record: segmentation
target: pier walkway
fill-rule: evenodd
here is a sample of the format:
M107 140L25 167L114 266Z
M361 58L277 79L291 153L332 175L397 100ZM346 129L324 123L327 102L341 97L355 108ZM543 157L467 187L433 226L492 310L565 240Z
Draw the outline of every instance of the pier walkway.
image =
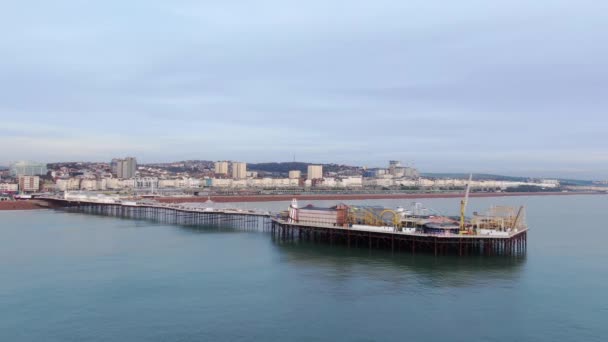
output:
M228 225L236 229L270 231L273 237L285 241L300 240L344 245L350 247L363 247L396 251L406 251L413 254L423 252L438 255L520 255L525 254L527 246L527 229L516 231L504 236L441 234L427 234L419 232L410 232L396 231L391 227L368 227L334 226L315 224L289 222L268 211L233 209L202 208L186 206L181 204L149 203L145 202L140 203L132 201L112 202L72 200L54 197L42 197L38 199L47 202L49 206L72 212L146 220L179 225Z

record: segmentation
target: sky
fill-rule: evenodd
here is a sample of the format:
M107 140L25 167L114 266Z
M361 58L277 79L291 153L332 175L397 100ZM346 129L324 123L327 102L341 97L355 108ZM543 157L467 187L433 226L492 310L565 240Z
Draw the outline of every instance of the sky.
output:
M256 162L279 161L333 162L373 167L386 165L392 158L427 172L480 172L527 176L608 179L608 2L599 0L480 1L398 0L344 1L333 0L201 1L116 0L96 1L34 1L22 0L3 3L0 19L0 166L17 160L52 161L107 161L114 157L135 156L141 163L194 159Z

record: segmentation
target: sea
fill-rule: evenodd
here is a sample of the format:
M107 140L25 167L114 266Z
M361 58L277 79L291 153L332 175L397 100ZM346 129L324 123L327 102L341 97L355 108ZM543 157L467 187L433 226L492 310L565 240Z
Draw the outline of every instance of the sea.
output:
M529 228L527 254L519 257L439 256L326 245L312 242L276 241L268 232L236 229L230 226L208 226L192 227L49 210L0 212L0 341L487 341L608 341L608 196L575 195L490 198L471 198L469 211L481 211L493 205L525 205ZM424 205L447 215L457 215L459 199L424 199ZM290 202L234 203L225 206L276 211L286 209ZM346 203L389 207L408 206L411 200L346 201ZM336 201L302 201L320 206L335 205Z

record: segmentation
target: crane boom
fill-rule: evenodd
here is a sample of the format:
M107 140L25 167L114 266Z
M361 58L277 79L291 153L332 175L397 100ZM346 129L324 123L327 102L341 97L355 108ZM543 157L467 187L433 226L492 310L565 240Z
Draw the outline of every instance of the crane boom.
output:
M469 196L470 190L470 186L472 179L472 174L470 174L466 187L465 194L464 198L461 201L460 223L460 229L461 233L465 233L465 214Z
M516 229L520 219L521 219L524 210L524 206L520 206L519 210L515 219L513 223L512 229Z

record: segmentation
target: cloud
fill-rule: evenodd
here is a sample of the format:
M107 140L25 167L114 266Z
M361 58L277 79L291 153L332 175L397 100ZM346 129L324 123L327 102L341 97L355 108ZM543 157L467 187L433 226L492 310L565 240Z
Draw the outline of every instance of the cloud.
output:
M295 152L300 160L348 162L369 165L384 165L387 159L402 159L427 171L459 170L466 171L575 173L604 178L608 163L602 153L608 146L603 130L608 124L605 90L608 86L608 46L599 43L608 32L608 26L597 1L517 1L493 2L470 0L457 2L380 0L375 2L319 1L172 1L109 1L101 2L57 1L30 6L25 1L8 4L0 15L0 29L9 33L0 48L0 148L0 163L21 158L48 161L74 158L96 160L131 154L145 161L188 159L241 159L247 161L289 160Z

